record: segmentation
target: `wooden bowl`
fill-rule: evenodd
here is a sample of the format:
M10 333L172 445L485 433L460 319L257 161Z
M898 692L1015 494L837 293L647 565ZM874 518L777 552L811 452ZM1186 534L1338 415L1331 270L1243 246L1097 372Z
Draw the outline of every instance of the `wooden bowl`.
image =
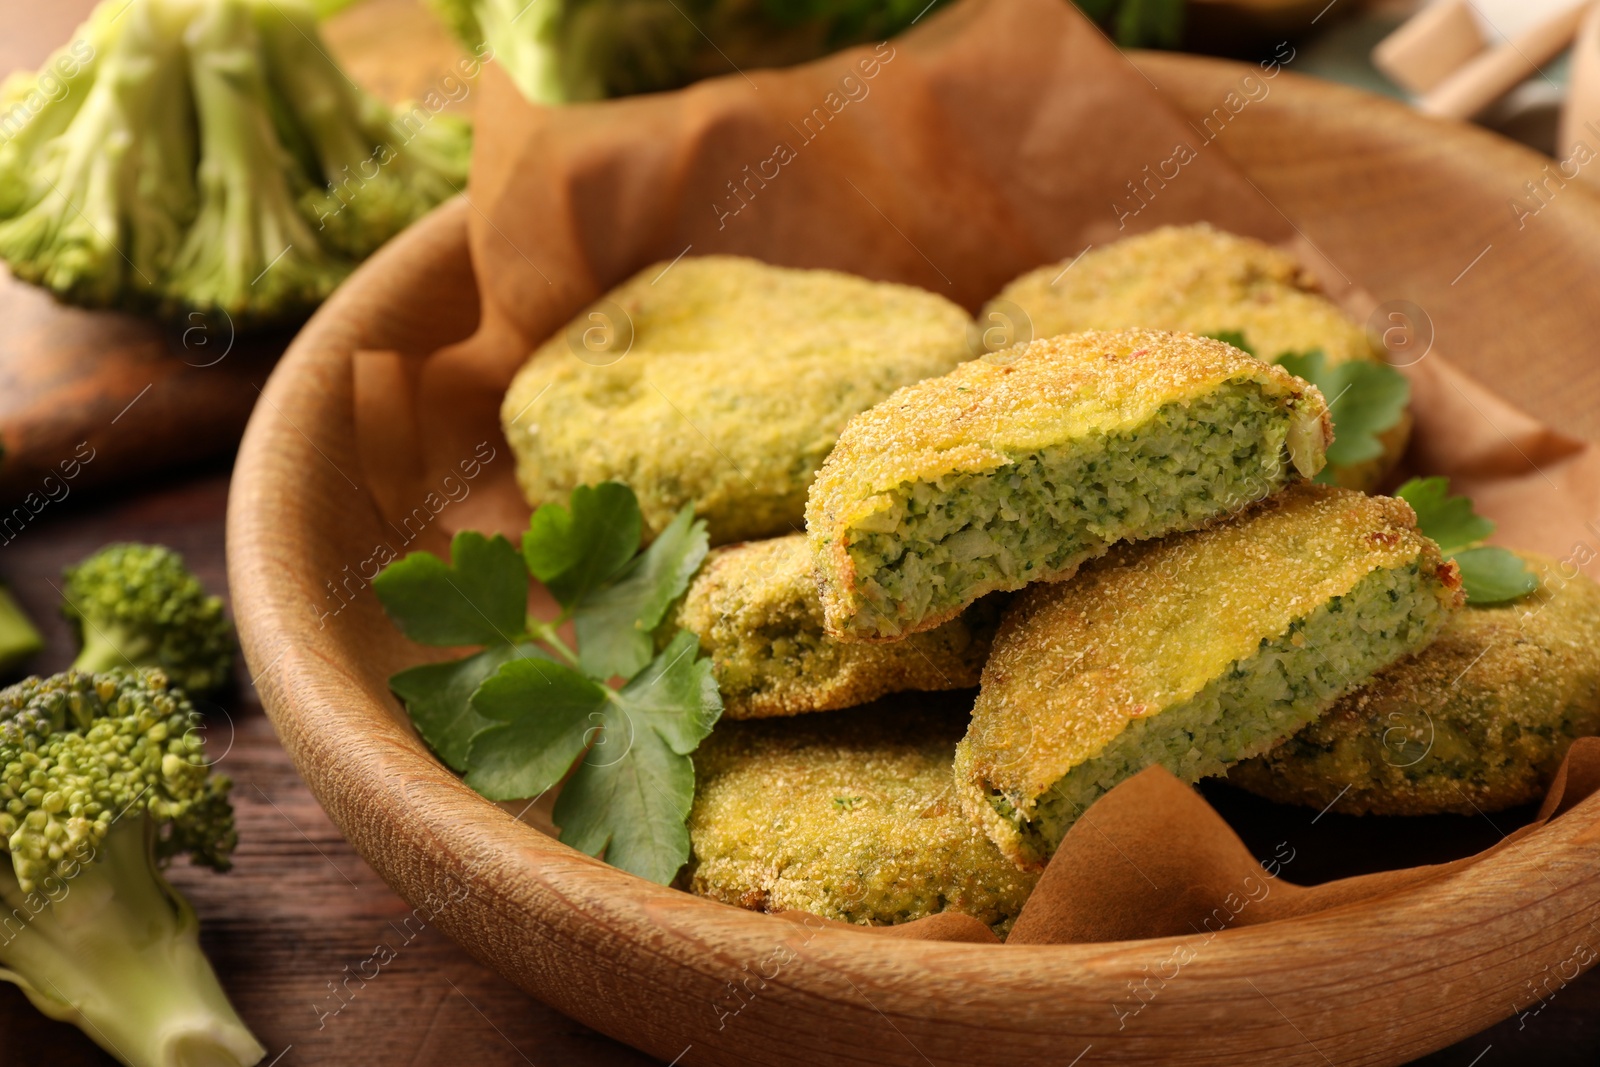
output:
M360 346L423 353L474 329L477 303L466 243L469 208L459 201L440 210L372 259L313 319L275 372L243 440L229 507L229 568L240 631L266 707L289 753L338 826L376 870L419 911L514 983L586 1024L672 1063L1067 1064L1086 1050L1121 1063L1399 1064L1507 1017L1541 967L1568 958L1600 907L1600 796L1466 870L1374 902L1221 933L1123 1030L1113 1006L1178 944L1165 940L1070 946L983 946L915 941L799 924L714 903L641 881L560 845L470 791L427 754L384 684L410 653L368 594L329 619L330 594L384 538L378 514L361 487L352 429L351 353ZM1436 122L1352 91L1283 76L1217 139L1270 198L1378 298L1405 297L1426 308L1450 357L1543 418L1580 433L1599 430L1600 362L1577 358L1600 333L1600 304L1560 295L1600 274L1600 202L1574 186L1514 240L1498 235L1506 198L1543 165L1534 155L1472 128ZM1174 102L1192 114L1207 113L1250 67L1149 54L1137 62ZM1503 245L1463 273L1487 241Z

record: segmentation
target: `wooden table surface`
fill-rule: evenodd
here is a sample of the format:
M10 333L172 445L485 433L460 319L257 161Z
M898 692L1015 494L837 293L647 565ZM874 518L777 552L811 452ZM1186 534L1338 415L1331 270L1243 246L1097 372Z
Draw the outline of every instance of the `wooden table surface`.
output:
M203 944L240 1013L269 1050L266 1062L283 1067L328 1067L351 1064L494 1067L584 1065L619 1067L652 1062L544 1006L507 984L433 928L406 938L403 922L412 910L355 854L319 807L279 746L240 662L241 681L210 711L208 733L223 770L232 777L241 840L232 873L221 875L181 865L171 871L172 882L194 903L203 924ZM20 536L0 547L0 573L46 633L49 644L31 666L42 673L63 668L74 654L71 633L57 614L59 570L111 540L156 540L180 550L211 589L224 591L224 524L228 471L215 468L166 484L124 488L115 496L77 494L47 509ZM1454 1067L1600 1064L1600 970L1561 989L1537 1013L1514 1019L1417 1063ZM22 1063L70 1067L113 1063L78 1031L40 1016L13 987L0 983L0 1067ZM74 0L43 6L0 0L0 71L33 64L68 36L91 2ZM346 978L381 945L395 956L370 982Z

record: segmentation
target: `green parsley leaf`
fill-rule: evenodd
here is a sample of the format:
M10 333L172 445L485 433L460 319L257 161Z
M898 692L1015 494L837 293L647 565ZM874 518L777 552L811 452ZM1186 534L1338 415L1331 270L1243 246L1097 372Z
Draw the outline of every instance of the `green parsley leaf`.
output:
M473 788L494 801L534 797L565 781L554 813L564 840L621 868L666 883L689 857L686 818L695 793L691 754L722 712L717 686L695 635L677 630L661 655L652 658L656 630L707 554L707 529L686 506L645 551L638 552L643 520L634 492L619 482L575 489L567 506L547 505L533 515L520 552L504 538L465 532L455 537L450 565L428 553L414 553L386 568L373 582L387 613L410 638L432 644L486 646L474 656L402 670L389 680L426 743ZM529 616L527 602L530 571L546 583L563 608L555 620ZM564 644L558 628L570 619L579 637L577 653ZM630 679L618 690L605 685L613 676Z
M1494 532L1494 522L1476 513L1469 497L1449 495L1447 478L1437 476L1408 480L1394 494L1409 503L1417 514L1419 530L1438 544L1443 554L1457 562L1469 604L1480 606L1511 601L1533 592L1538 586L1537 578L1521 558L1504 548L1480 545Z
M536 797L559 782L590 743L589 732L600 727L611 693L605 686L564 665L518 660L506 663L479 686L472 699L473 710L492 724L470 739L466 784L493 801Z
M603 852L608 863L660 883L669 883L690 856L690 842L686 822L694 798L694 768L690 755L710 731L721 713L721 702L709 659L697 658L698 642L693 634L680 630L662 653L622 689L606 715L603 730L582 765L564 787L552 815L565 842L594 856Z
M1252 356L1257 356L1256 350L1247 342L1245 335L1241 331L1233 330L1225 330L1203 336L1228 344Z
M708 540L705 523L694 519L692 505L686 505L648 548L637 556L612 580L581 601L573 612L580 662L585 673L594 678L631 677L651 661L654 648L653 633L670 605L682 594L707 554Z
M1469 497L1449 495L1448 479L1442 476L1413 478L1398 489L1396 495L1411 505L1417 516L1418 528L1427 536L1436 542L1446 555L1483 542L1493 533L1495 526L1493 522L1477 514Z
M721 702L708 660L697 656L698 643L694 635L680 630L662 653L617 692L564 667L521 661L509 662L478 688L473 709L496 724L478 734L470 745L468 784L493 800L537 796L560 781L581 755L583 761L565 782L553 814L564 842L618 867L662 883L670 882L690 855L686 820L694 794L694 768L689 756L720 716Z
M527 570L544 583L560 604L569 610L592 590L612 578L635 556L641 539L642 519L635 494L627 485L609 480L594 486L579 486L572 492L568 508L558 504L544 504L533 515L522 542Z
M446 646L510 644L520 639L526 627L527 571L516 549L503 537L486 538L477 532L463 531L452 540L450 566L429 552L415 552L386 566L371 583L386 612L407 637L422 644Z
M550 655L530 643L494 645L484 651L462 659L423 665L396 673L389 680L390 687L401 700L422 738L447 766L458 772L466 771L470 743L474 735L495 724L472 709L471 699L476 689L505 663L520 657L552 661Z
M1327 401L1335 430L1335 439L1326 452L1329 467L1353 465L1379 457L1384 449L1377 436L1396 425L1402 417L1409 399L1409 383L1400 372L1386 363L1351 360L1329 367L1323 351L1313 350L1305 353L1285 353L1276 360L1278 365L1317 386ZM1331 480L1331 471L1325 469L1319 480Z
M1506 549L1493 546L1482 546L1463 550L1455 554L1454 558L1459 567L1469 603L1480 605L1509 602L1534 592L1538 586L1538 580L1521 558Z

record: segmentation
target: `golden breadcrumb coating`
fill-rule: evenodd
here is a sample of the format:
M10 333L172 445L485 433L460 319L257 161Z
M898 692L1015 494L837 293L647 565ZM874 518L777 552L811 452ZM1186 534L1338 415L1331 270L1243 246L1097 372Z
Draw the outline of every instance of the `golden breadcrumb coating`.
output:
M923 697L918 707L903 699L879 707L769 721L720 723L694 756L699 790L688 821L693 848L691 887L695 893L754 910L773 912L797 910L843 921L874 925L905 922L946 910L970 914L1004 934L1020 910L1037 877L1014 868L962 815L952 787L951 757L967 720L964 707Z
M1455 617L1436 641L1413 657L1390 667L1272 752L1229 769L1229 781L1269 799L1353 814L1413 815L1492 812L1541 799L1574 738L1600 733L1600 587L1573 568L1531 553L1520 553L1542 581L1536 593L1510 603L1467 608Z
M854 707L896 691L976 688L999 618L1000 603L991 597L934 630L893 643L845 643L826 637L809 548L803 535L729 545L711 551L670 623L694 632L713 664L727 719L759 718Z
M1260 754L1331 703L1338 693L1323 693L1331 684L1346 692L1380 667L1430 640L1461 601L1459 577L1434 544L1415 529L1415 514L1402 500L1302 482L1244 515L1197 532L1117 548L1067 583L1034 586L1014 598L995 641L967 736L958 748L955 773L968 814L1018 861L1041 861L1019 836L1019 827L1073 770L1095 759L1136 722L1149 745L1105 773L1116 780L1158 762L1189 780L1220 771L1228 753L1208 750L1218 732L1244 726L1254 748L1231 758ZM1403 585L1378 583L1376 595L1357 592L1392 574L1413 576L1419 609L1399 619L1403 633L1368 611L1408 610ZM1194 736L1175 746L1160 730L1175 709L1197 708L1204 713ZM1267 714L1273 704L1303 717L1275 735L1256 732L1242 717ZM1399 647L1394 655L1354 676L1368 644L1386 635ZM1217 686L1236 682L1245 697L1243 710L1217 699ZM1320 680L1288 661L1297 649L1307 651ZM996 809L995 797L1005 798L1011 817ZM1311 633L1330 644L1308 648Z
M877 590L864 588L856 546L872 534L895 534L908 511L907 493L920 484L941 495L955 475L1008 479L1019 460L1071 448L1091 439L1128 439L1160 417L1232 388L1247 390L1256 404L1286 419L1286 438L1263 459L1272 466L1259 472L1231 472L1255 483L1255 491L1239 500L1213 502L1218 510L1236 510L1278 489L1288 478L1313 476L1321 469L1331 430L1326 404L1319 390L1285 371L1252 358L1229 345L1192 335L1129 329L1047 338L968 361L946 375L908 386L849 421L812 485L807 505L807 533L816 561L828 633L850 640L890 640L939 625L984 593L1065 577L1122 536L1156 536L1197 522L1127 528L1097 541L1056 569L1000 578L976 585L960 602L911 620L896 618ZM1037 494L1057 498L1044 505L1078 518L1088 505L1072 503L1076 486L1044 485ZM1161 479L1172 473L1156 463L1145 473ZM1229 427L1198 427L1205 432L1229 433Z
M660 531L684 504L693 501L715 544L799 531L807 487L847 420L904 385L945 372L970 355L967 312L941 297L913 287L875 282L834 271L786 269L732 256L706 256L652 266L616 289L536 350L510 386L502 406L502 425L517 459L518 478L530 505L565 501L574 487L614 478L633 487L641 505L647 540ZM591 353L581 341L586 335L616 345Z
M1012 281L978 315L980 326L987 328L1014 315L1007 302L1026 313L1034 338L1094 329L1149 328L1210 335L1239 332L1258 356L1273 363L1287 353L1322 350L1331 366L1351 360L1381 362L1385 358L1366 331L1323 294L1315 278L1288 253L1259 241L1223 232L1204 224L1164 227L1093 249L1079 258L1043 266ZM1410 415L1380 436L1384 457L1335 471L1339 484L1369 490L1375 488L1403 454L1411 426Z

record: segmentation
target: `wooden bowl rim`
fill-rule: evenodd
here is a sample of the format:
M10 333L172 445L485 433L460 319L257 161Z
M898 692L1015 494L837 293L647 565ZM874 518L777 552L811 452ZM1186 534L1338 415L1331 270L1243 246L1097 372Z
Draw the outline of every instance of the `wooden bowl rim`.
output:
M601 915L644 953L668 930L690 951L727 961L750 958L793 929L776 918L684 894L608 867L519 822L468 789L395 721L394 713L363 693L358 670L340 665L285 574L299 561L275 534L279 502L336 473L310 466L301 485L286 484L272 457L314 454L316 423L292 426L272 412L315 407L319 376L347 374L360 333L346 317L402 278L408 257L427 247L465 243L470 206L458 197L394 240L341 287L295 340L267 384L239 451L228 515L229 571L241 640L253 673L276 667L261 683L263 703L300 773L363 857L403 895L426 881L416 859L442 847L460 865L471 855L490 855L510 878L493 886L494 914L529 922L564 946L584 945L584 934ZM1394 938L1397 927L1425 930L1436 924L1442 887L1451 884L1452 927L1478 921L1495 930L1538 904L1580 889L1589 908L1600 902L1600 879L1593 864L1565 862L1600 847L1600 797L1590 797L1561 817L1480 862L1389 894L1296 918L1224 930L1215 938L1221 971L1243 981L1259 965L1306 966L1314 953L1348 955L1352 933L1383 939L1369 966L1430 959L1424 938ZM965 984L962 1019L1016 997L1098 992L1190 940L1191 935L1093 944L995 946L912 940L847 929L813 929L807 943L832 965L906 991L907 973L941 972ZM1291 75L1294 92L1328 106L1392 107L1427 135L1459 151L1510 153L1532 173L1537 156L1475 129L1431 122L1392 102ZM392 809L380 832L359 824L362 780L375 792L400 797L393 783L424 787L436 799ZM351 754L360 774L325 774L312 753L336 749ZM1253 995L1236 980L1189 993L1226 1000ZM838 990L802 973L792 987L832 1000ZM1185 57L1166 65L1168 77L1180 78L1186 64L1215 63L1243 71L1247 65ZM594 1016L543 986L540 995L587 1022ZM470 921L440 923L461 940L471 935ZM476 943L468 946L506 974L506 963ZM694 969L696 959L661 951L673 966ZM1047 970L1056 977L1047 991L1034 977ZM464 806L485 816L474 821L456 818Z

